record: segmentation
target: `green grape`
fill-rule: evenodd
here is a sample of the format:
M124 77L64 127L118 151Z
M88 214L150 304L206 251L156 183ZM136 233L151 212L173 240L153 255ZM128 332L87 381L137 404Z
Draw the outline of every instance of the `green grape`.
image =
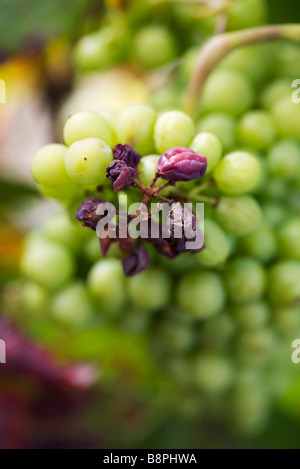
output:
M201 49L198 45L190 48L186 51L182 57L182 61L179 65L179 76L183 83L187 83L190 79L195 69L197 59L201 50Z
M300 146L298 142L293 140L282 140L272 147L267 156L267 167L269 172L272 177L276 177L290 180L297 178L300 172Z
M84 283L80 281L77 281L56 294L52 299L50 308L52 316L56 319L68 325L75 326L81 326L87 323L91 318L93 314L93 307L91 299Z
M255 84L259 84L267 78L270 69L273 56L271 52L269 44L251 44L253 45L243 46L234 50L221 61L219 67L223 69L234 70L246 74Z
M288 185L286 180L279 178L273 178L269 180L264 193L265 196L272 200L280 200L284 201L285 200L288 193Z
M288 77L292 80L300 76L300 68L299 64L300 58L300 48L298 44L286 43L281 44L277 45L276 50L276 58L274 62L274 68L275 74L281 76Z
M150 103L156 110L161 111L165 111L179 107L180 107L181 98L180 93L181 95L181 90L174 85L168 84L167 86L161 87L156 89L152 91L150 98Z
M48 308L49 299L47 291L42 287L38 284L33 282L27 282L21 286L21 302L22 306L26 312L36 315L40 315L46 312Z
M118 321L118 325L121 329L127 333L134 334L139 334L148 332L151 326L151 321L149 315L144 311L133 309L131 308L122 313L122 317Z
M95 138L87 138L75 142L67 149L65 163L66 169L70 177L76 182L83 185L92 185L101 184L105 179L106 174L105 170L109 165L113 158L112 152L109 146L102 140Z
M230 253L230 243L229 239L227 235L215 221L205 218L204 237L205 235L205 249L202 251L194 255L199 264L205 267L211 267L219 265L224 263L227 259Z
M121 263L116 259L106 259L97 261L88 273L87 282L88 288L93 295L100 300L101 313L116 313L120 312L126 298L126 293L125 289L124 276Z
M299 302L300 294L300 262L293 260L286 260L273 265L270 270L269 277L269 283L268 287L270 300L275 306L293 306Z
M137 59L142 65L148 68L153 68L158 67L172 60L176 55L176 46L175 39L171 32L166 28L161 25L153 25L146 26L140 29L137 33L134 39L134 51Z
M214 170L213 177L216 182L218 187L221 191L231 195L238 194L251 190L255 185L259 179L261 170L261 165L257 158L246 152L238 151L227 155L219 162Z
M116 124L119 113L118 111L112 108L106 107L104 107L97 110L97 113L105 120L109 127L111 132L112 138L112 147L114 147L118 142L116 131Z
M128 287L130 298L135 305L147 311L152 312L164 308L169 302L171 294L171 285L170 280L167 274L155 268L152 268L134 277L128 278Z
M243 144L248 145L255 149L259 150L263 150L268 148L274 141L276 132L274 124L272 119L270 115L265 111L260 110L256 110L247 113L243 116L238 125L237 132L239 139Z
M221 112L217 112L213 113L210 113L200 120L197 125L197 130L200 132L209 132L217 136L220 140L224 150L229 150L234 147L235 143L236 126L236 122L234 118L229 114Z
M91 231L87 230L83 230L79 224L73 222L70 218L66 212L61 211L61 212L55 214L50 217L43 226L42 231L44 236L50 240L63 244L72 249L76 251L80 250L82 246L82 241L90 238L94 235Z
M132 104L122 110L118 117L116 124L117 136L119 143L128 144L134 148L138 152L144 155L151 153L154 149L153 132L156 118L156 114L153 108L144 104Z
M277 240L274 232L272 228L266 224L262 224L257 230L241 239L241 245L242 249L246 254L255 258L263 262L268 262L276 256L278 248L277 244Z
M205 393L209 395L214 394L221 394L228 390L228 388L232 385L234 378L234 367L229 359L214 353L203 352L193 360L193 379L196 385Z
M155 330L154 335L155 347L161 347L164 353L174 352L179 353L183 353L191 349L195 338L193 329L190 324L185 323L187 322L176 320L167 320L167 319L160 323L158 328Z
M300 331L300 308L297 304L297 306L277 308L273 314L273 319L274 325L281 335L285 338L295 338Z
M280 248L280 254L284 257L294 259L300 261L300 242L299 244L300 236L300 216L288 220L282 225L279 228L278 236L278 240Z
M82 192L82 188L77 184L69 177L70 184L66 186L58 185L45 186L37 183L37 187L40 193L45 197L55 199L63 203L67 203L73 200Z
M293 139L300 140L300 128L299 124L300 118L300 109L299 105L293 102L291 95L290 96L284 97L276 102L274 104L271 111L279 136L283 138L289 138Z
M188 274L182 277L178 286L177 293L177 300L179 305L186 314L197 319L205 319L217 314L221 311L225 303L225 293L221 279L216 273L196 271L194 273Z
M270 227L275 228L281 224L286 218L287 215L286 210L284 206L274 202L268 202L264 204L263 204L262 208L265 221Z
M250 330L244 332L238 337L237 350L237 354L240 361L246 364L255 366L268 363L272 357L273 353L274 353L276 344L275 339L273 332L269 329L263 328L256 329Z
M269 421L270 405L270 398L265 386L264 383L251 383L245 386L237 384L234 388L229 397L229 406L227 414L233 427L239 434L243 434L249 437L262 432L266 427Z
M123 24L119 24L115 27L105 26L98 32L87 35L81 38L76 45L74 52L74 62L79 69L86 70L95 70L111 66L124 58L128 52L128 34Z
M254 99L254 91L251 83L247 77L241 73L236 71L222 70L216 70L208 79L204 88L201 104L203 112L222 111L237 116L243 113L249 109L253 103Z
M206 174L212 171L219 161L222 155L222 145L218 137L208 132L201 132L196 135L190 146L191 149L196 152L205 155L207 159L207 167Z
M261 156L260 154L253 152L252 154L254 155L260 164L260 175L256 183L253 188L248 192L251 194L255 194L253 195L264 193L266 187L268 183L268 175L267 170L266 159L262 157Z
M240 303L257 300L262 297L266 287L266 274L264 269L259 262L248 258L238 258L231 262L225 272L225 283L229 297L235 302Z
M263 216L260 206L254 198L250 196L242 196L240 197L222 197L216 209L217 218L225 229L236 236L244 236L253 232L260 226Z
M33 241L26 247L21 260L21 267L24 274L43 287L50 290L55 290L61 288L71 280L75 271L75 266L74 259L69 250L65 247L51 241L38 239L40 240Z
M110 128L105 119L98 113L94 111L82 111L71 115L67 120L64 127L63 132L63 136L65 144L69 146L76 141L91 137L97 138L103 140L108 146L112 146L112 133Z
M32 176L42 189L48 190L50 191L50 197L56 198L67 198L74 195L78 189L78 187L69 176L65 168L65 160L67 148L63 145L59 144L48 144L39 149L34 156L32 160L31 167Z
M193 139L195 132L195 127L191 118L186 114L180 111L168 111L160 116L157 120L155 126L154 131L155 147L159 153L163 153L168 150L175 147L188 147Z
M260 100L262 107L269 110L273 107L276 102L285 97L291 97L291 81L285 78L281 78L274 81L265 88L264 89L261 95Z
M263 0L238 0L231 3L227 11L228 19L227 29L231 31L240 29L249 28L260 25L265 23L267 18L267 11L266 2Z
M201 343L210 347L212 346L216 348L223 348L230 344L232 340L236 330L236 325L233 319L230 315L225 312L206 320L202 327L201 332Z
M255 301L257 302L252 302L241 305L235 306L233 309L233 316L236 321L238 325L244 329L255 329L261 327L266 326L270 316L270 309L267 303L263 301Z
M147 155L149 156L144 156L141 160L139 166L139 175L142 182L146 187L151 183L155 175L155 171L157 166L157 163L160 157L159 155ZM164 181L160 178L160 185L164 183Z

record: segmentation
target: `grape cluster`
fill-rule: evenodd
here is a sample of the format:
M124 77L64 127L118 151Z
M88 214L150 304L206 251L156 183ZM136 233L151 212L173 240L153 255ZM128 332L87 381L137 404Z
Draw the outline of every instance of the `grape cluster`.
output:
M23 309L33 314L44 313L70 328L82 328L91 324L98 327L107 322L129 334L144 334L148 337L150 353L174 385L174 399L178 408L190 416L206 412L222 418L240 431L251 434L264 428L276 399L283 394L294 374L291 358L291 343L300 331L300 216L300 106L292 102L291 80L297 73L299 47L288 44L249 46L238 49L222 61L206 82L196 122L179 109L169 110L169 102L178 104L177 87L188 79L195 60L194 51L189 51L182 64L174 87L163 88L153 101L159 105L134 104L117 113L113 110L84 111L72 115L66 122L63 133L64 144L51 144L39 150L32 161L32 173L42 194L61 201L61 211L27 239L22 260L22 269L26 277L22 290ZM140 193L133 187L115 192L106 177L106 168L113 162L113 150L116 144L128 144L142 156L138 167L140 182L147 187L153 180L161 155L176 147L185 147L206 156L207 169L204 177L164 188L161 195L179 201L201 202L205 204L205 249L193 255L185 253L173 260L167 259L150 246L151 267L137 276L125 278L120 260L125 256L117 244L112 244L106 258L102 256L96 234L76 224L75 215L79 205L86 199L96 197L118 204L126 194L130 203L140 202ZM136 36L136 54L145 67L157 66L171 59L177 49L175 43L161 31L153 34L146 28ZM262 11L253 7L263 2L244 0L245 10L240 10L241 2L234 2L229 15L229 28L250 26L261 22ZM76 51L78 62L87 60L86 50L92 55L97 53L99 36L82 40ZM169 44L158 49L166 55L150 54L157 39ZM153 187L160 187L165 181L159 177Z

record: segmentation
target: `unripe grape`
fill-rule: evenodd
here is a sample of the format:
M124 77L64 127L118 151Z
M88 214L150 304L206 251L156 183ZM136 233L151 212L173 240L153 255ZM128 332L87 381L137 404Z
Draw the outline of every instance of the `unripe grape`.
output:
M225 312L217 315L211 318L206 320L203 324L201 330L201 342L208 346L222 349L231 343L236 331L236 324L233 318Z
M300 220L299 216L294 218L290 219L283 224L279 229L278 238L280 249L281 255L288 258L295 259L300 261Z
M205 240L205 249L202 251L194 255L199 264L206 267L212 267L224 263L227 259L230 253L230 242L228 237L218 224L212 220L205 218L204 234Z
M33 157L31 165L31 171L34 178L41 188L50 193L49 197L58 198L67 198L74 195L78 189L78 187L70 177L67 172L65 166L65 160L67 148L63 145L59 144L48 144L39 149Z
M266 286L266 274L264 269L259 262L248 258L240 258L233 261L228 267L225 272L225 283L229 297L234 301L240 303L245 303L245 302L258 300L264 293Z
M246 331L238 337L237 352L239 360L244 363L248 365L253 365L255 366L268 363L272 357L276 344L274 335L270 329L259 328L252 330Z
M196 271L183 277L180 281L177 291L177 301L184 312L188 315L197 319L204 319L212 316L220 312L225 304L225 292L220 278L216 273Z
M254 27L265 23L267 18L267 11L266 4L264 0L237 0L231 4L227 10L228 18L228 26L227 26L229 30L235 30Z
M112 151L108 145L102 140L95 138L87 138L75 142L67 149L65 163L66 169L70 177L76 182L83 185L94 185L101 184L105 179L105 170L109 165L113 159Z
M118 111L112 108L107 107L106 109L105 107L97 110L97 113L105 120L109 127L111 131L112 135L112 148L117 145L118 141L116 131L116 124L119 113Z
M129 296L135 305L145 310L150 312L164 308L169 303L171 292L171 285L169 277L162 271L152 268L134 277L128 279Z
M276 237L274 232L271 227L266 224L262 224L257 230L241 239L241 245L244 252L249 255L254 257L259 260L263 262L268 262L276 256L278 247Z
M46 312L48 308L49 300L48 292L43 287L38 284L34 282L27 282L21 286L21 302L22 306L27 313L33 314L40 315Z
M261 167L258 159L251 155L250 153L240 151L238 152L234 152L227 155L220 161L214 170L213 176L217 184L219 189L223 192L234 195L249 191L254 187L260 177Z
M87 230L82 230L82 227L78 224L70 219L69 215L65 212L60 212L53 215L47 220L42 229L44 236L53 241L63 244L72 249L78 252L81 248L83 239L86 240L93 236L94 237L92 232Z
M217 70L209 77L205 85L201 103L203 112L221 111L230 113L234 116L238 116L250 108L254 100L254 91L252 85L246 76L239 72L226 70Z
M278 306L293 306L299 302L300 294L300 261L287 260L278 263L271 267L269 275L269 295L272 303Z
M276 328L283 337L289 338L295 338L298 334L300 330L300 308L298 304L297 306L277 308L273 314L273 321Z
M168 111L160 116L157 120L155 125L154 132L155 145L158 152L163 153L166 151L175 147L189 147L195 133L195 127L191 118L186 114L180 111Z
M259 205L255 199L249 196L243 196L241 197L222 197L216 209L217 218L226 230L237 236L244 236L253 232L260 226L263 216Z
M61 288L71 280L75 271L75 266L74 259L69 250L65 247L56 243L46 240L39 240L31 242L26 248L21 260L21 268L25 275L47 289L54 290Z
M153 131L156 118L156 114L152 107L143 104L132 104L122 110L117 119L116 126L117 136L119 143L128 144L134 148L139 153L143 155L151 153L154 148Z
M264 218L266 222L270 227L275 228L281 224L286 219L287 215L286 210L284 206L274 202L267 202L269 203L265 203L262 207Z
M110 128L105 119L98 113L94 111L82 111L71 115L67 120L64 127L63 132L63 136L65 144L69 146L76 141L91 137L100 139L104 141L108 146L112 146L112 133Z
M195 338L194 335L194 331L190 324L183 321L177 319L170 321L171 320L166 320L159 324L159 327L154 331L154 335L155 347L160 346L164 353L174 352L179 353L183 353L189 350L192 346Z
M253 329L261 327L266 325L270 317L270 309L267 303L263 301L256 301L236 306L233 310L233 316L236 321L238 325L244 329Z
M267 149L271 145L275 138L276 132L274 123L272 118L266 111L258 110L249 112L243 116L238 125L237 131L239 139L243 144L251 146L253 149L262 150Z
M81 326L87 323L91 319L93 312L93 307L91 299L84 283L80 281L77 281L56 294L52 299L51 306L51 313L54 318L68 325L75 326Z
M204 352L194 359L193 368L193 380L198 387L206 394L223 394L231 385L234 378L234 369L229 359L213 353Z
M293 139L300 140L300 128L299 124L300 118L300 108L297 104L292 101L291 96L288 96L283 98L276 102L272 108L272 113L278 133L282 138L289 138Z
M116 259L104 259L97 262L90 270L87 279L87 284L90 291L100 302L101 313L116 313L120 312L120 309L124 303L126 296L123 271L120 261Z
M168 62L174 58L176 54L176 46L174 37L169 30L162 26L158 25L148 25L139 30L134 39L134 50L137 58L141 64L148 68L158 67Z
M219 161L222 155L222 146L220 140L214 135L210 133L206 132L202 132L197 134L189 147L196 152L205 155L207 159L207 168L206 173L210 173Z
M272 147L268 154L267 159L267 167L269 172L272 177L277 177L290 180L297 178L300 172L300 146L298 142L294 140L282 140Z
M273 107L276 102L285 97L291 97L291 81L284 78L282 78L271 82L263 91L260 100L262 105L265 109L269 110Z
M234 147L235 142L236 126L236 122L232 115L222 112L213 112L215 113L210 113L200 120L197 126L197 130L200 132L209 132L217 136L220 140L222 145L225 150L229 150Z

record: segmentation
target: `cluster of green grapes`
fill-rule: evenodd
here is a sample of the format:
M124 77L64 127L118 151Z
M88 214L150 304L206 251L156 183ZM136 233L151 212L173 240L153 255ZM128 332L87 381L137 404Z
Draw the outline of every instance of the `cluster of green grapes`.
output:
M247 432L260 430L266 422L274 401L284 392L294 371L290 356L291 341L300 331L300 220L299 213L300 163L300 106L291 101L290 67L299 50L288 44L277 48L281 76L268 80L273 61L268 60L269 49L262 47L245 48L230 55L210 77L205 87L198 121L194 123L188 115L178 110L167 110L158 114L151 106L143 104L131 105L118 113L113 110L85 111L74 114L67 121L63 130L64 144L51 144L41 148L33 158L32 173L42 193L61 201L62 209L27 239L22 260L22 269L26 278L22 287L23 308L31 313L44 314L70 327L100 326L107 321L127 333L144 333L148 335L151 354L174 383L178 408L193 415L206 411L228 420L234 427ZM75 223L76 209L81 201L91 196L115 202L126 194L130 201L137 201L139 194L133 187L122 193L113 193L111 183L105 179L105 169L113 159L112 149L116 143L127 143L142 155L139 167L141 181L146 185L151 183L160 154L173 147L188 147L206 156L208 164L205 178L166 189L174 199L205 203L205 250L193 255L185 254L171 261L151 251L152 268L130 279L124 276L121 264L122 252L114 244L107 258L102 259L97 234ZM288 61L281 47L286 47L292 57ZM255 70L251 65L263 55Z
M195 2L179 2L142 0L130 1L118 8L118 3L107 0L100 28L82 37L74 47L74 62L77 69L82 71L101 70L120 63L127 63L145 70L150 70L164 65L179 57L185 51L192 46L201 44L216 28L217 17L215 8L208 3L204 6ZM228 2L224 1L226 8L228 30L233 30L256 26L266 22L267 12L265 0L233 0Z

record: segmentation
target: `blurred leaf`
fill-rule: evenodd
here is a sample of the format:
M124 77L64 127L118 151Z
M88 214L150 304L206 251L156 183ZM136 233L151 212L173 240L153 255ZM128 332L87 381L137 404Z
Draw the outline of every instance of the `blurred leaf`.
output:
M74 35L74 31L81 28L82 18L88 11L91 6L96 5L95 0L66 0L62 2L58 0L52 0L51 2L35 0L0 0L0 50L6 53L13 53L18 51L29 45L39 45L49 38L58 35Z

